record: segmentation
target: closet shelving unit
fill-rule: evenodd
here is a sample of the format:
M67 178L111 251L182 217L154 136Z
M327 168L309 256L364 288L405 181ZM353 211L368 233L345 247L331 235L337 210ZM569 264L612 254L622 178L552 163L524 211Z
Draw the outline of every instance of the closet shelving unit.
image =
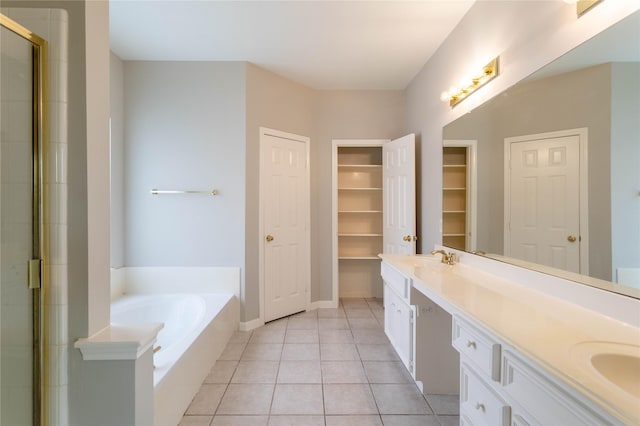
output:
M443 245L462 250L467 249L467 202L468 196L467 179L468 167L467 160L468 156L466 147L443 147L443 216L442 220L443 232Z
M369 297L380 296L379 283L379 259L377 255L383 251L382 164L382 146L338 146L337 151L337 225L339 282L340 295L344 297Z

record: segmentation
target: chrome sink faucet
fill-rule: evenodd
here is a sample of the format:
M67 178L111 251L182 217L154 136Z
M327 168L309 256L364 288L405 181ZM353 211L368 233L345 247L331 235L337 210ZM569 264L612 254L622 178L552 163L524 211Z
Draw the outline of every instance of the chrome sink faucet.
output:
M442 255L441 262L450 265L454 265L455 263L455 257L456 257L455 253L451 252L447 252L441 249L442 250L433 250L430 255L440 254Z

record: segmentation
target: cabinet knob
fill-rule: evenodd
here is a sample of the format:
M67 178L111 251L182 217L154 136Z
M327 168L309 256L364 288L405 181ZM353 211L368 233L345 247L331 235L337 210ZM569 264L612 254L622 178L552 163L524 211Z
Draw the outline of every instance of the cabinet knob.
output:
M476 342L472 341L468 341L467 343L467 347L474 349L476 349L477 345L476 346Z
M480 411L484 413L486 410L485 405L479 402L477 402L475 408Z

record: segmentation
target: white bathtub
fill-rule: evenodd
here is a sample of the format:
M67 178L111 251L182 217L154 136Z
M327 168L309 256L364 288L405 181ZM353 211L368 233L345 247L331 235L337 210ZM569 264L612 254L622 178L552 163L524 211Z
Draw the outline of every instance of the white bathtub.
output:
M164 328L160 331L155 347L161 348L154 356L154 425L177 425L188 405L196 393L210 369L220 355L234 331L238 329L239 317L239 301L233 294L187 294L137 294L125 295L111 302L111 324L120 325L140 323L164 323Z

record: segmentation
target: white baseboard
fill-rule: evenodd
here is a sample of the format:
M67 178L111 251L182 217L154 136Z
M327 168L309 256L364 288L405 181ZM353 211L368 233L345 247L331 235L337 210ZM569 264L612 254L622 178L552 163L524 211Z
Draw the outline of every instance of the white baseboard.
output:
M239 326L239 330L242 331L249 331L264 325L264 322L259 318L258 318L245 322L240 322Z

